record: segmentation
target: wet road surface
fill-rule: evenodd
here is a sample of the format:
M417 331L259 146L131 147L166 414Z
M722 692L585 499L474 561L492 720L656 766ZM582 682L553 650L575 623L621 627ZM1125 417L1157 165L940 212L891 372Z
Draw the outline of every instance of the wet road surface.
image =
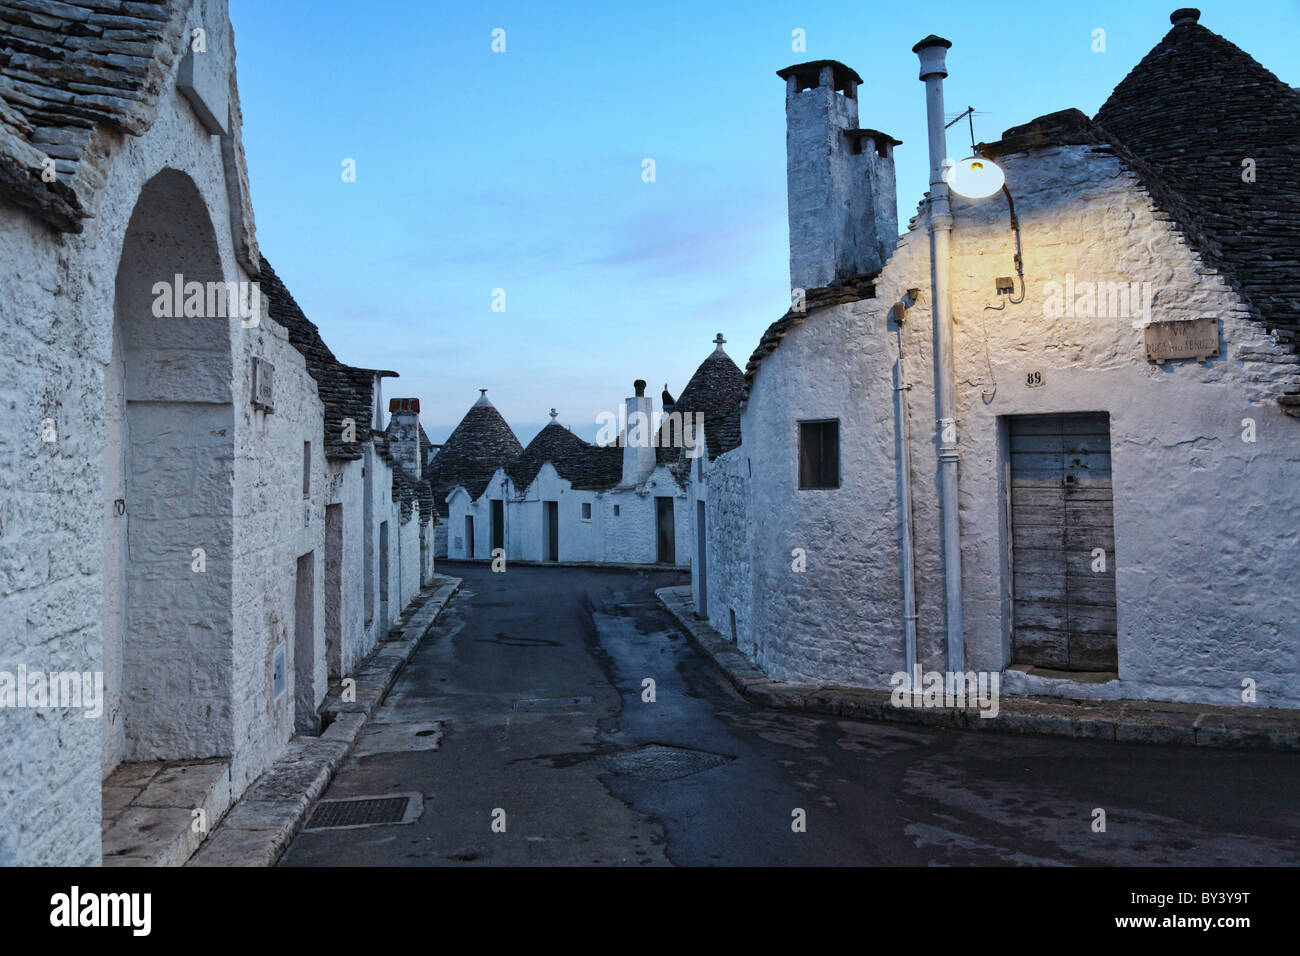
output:
M675 627L653 596L654 588L685 582L683 574L568 568L513 568L498 575L481 565L448 564L439 568L466 581L367 726L323 799L420 793L424 811L411 823L300 832L280 865L875 865L1064 864L1243 865L1300 863L1300 756L1031 737L855 721L762 709L743 700ZM1106 832L1093 832L1094 809L1106 810ZM654 702L647 701L646 678L654 680Z

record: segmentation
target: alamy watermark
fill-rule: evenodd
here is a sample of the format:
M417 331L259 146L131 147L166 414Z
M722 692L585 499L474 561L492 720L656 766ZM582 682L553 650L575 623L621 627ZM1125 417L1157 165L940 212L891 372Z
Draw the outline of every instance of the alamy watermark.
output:
M1048 281L1043 284L1043 316L1050 318L1070 317L1089 318L1125 318L1131 320L1134 328L1139 328L1151 323L1151 309L1154 292L1151 283L1140 281L1121 282L1109 281L1077 281L1074 273L1066 273L1065 282Z
M56 672L28 671L25 665L19 664L16 672L0 671L0 708L32 708L51 709L84 708L86 718L98 718L103 714L104 692L104 677L102 672Z
M597 445L624 447L684 447L686 458L695 459L702 453L704 445L704 416L702 412L686 413L672 412L665 415L660 412L645 413L637 410L629 414L621 406L617 413L607 411L599 413L595 418L599 428L596 438Z
M910 676L905 670L891 675L890 683L894 688L891 694L891 705L901 708L946 708L975 706L979 709L981 718L992 718L998 716L1000 676L997 672L976 671L960 672L924 672L918 663Z
M171 282L162 280L155 283L151 290L155 297L152 307L153 316L160 318L213 318L240 317L242 327L253 328L259 326L262 300L259 282L253 281L186 281L182 274L175 274Z

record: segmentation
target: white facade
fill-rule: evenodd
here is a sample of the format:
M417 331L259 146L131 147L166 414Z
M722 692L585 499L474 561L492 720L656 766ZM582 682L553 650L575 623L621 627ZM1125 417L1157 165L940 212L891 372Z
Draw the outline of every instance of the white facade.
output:
M602 491L575 489L549 462L542 465L533 481L521 493L501 468L476 502L463 487L457 487L449 497L448 558L455 560L490 560L492 556L491 529L493 500L503 501L506 561L546 562L543 502L555 502L558 509L558 563L633 564L658 564L656 497L672 498L674 505L674 566L684 568L690 566L691 530L686 493L666 467L656 467L642 485L632 488L615 487ZM466 518L473 520L473 548L470 552Z
M1117 155L1085 145L1065 145L1000 156L1019 216L1026 286L1023 302L996 310L995 277L1012 273L1008 208L1002 196L980 201L954 199L952 282L959 437L963 617L966 667L1003 673L1004 690L1085 697L1142 698L1242 704L1243 681L1254 681L1261 706L1300 707L1300 660L1297 643L1300 505L1295 494L1300 432L1274 398L1298 377L1297 358L1255 321L1221 276L1207 268ZM900 399L904 395L909 423L919 662L927 669L945 670L944 590L935 450L929 247L922 221L902 237L875 283L875 297L813 311L790 327L757 369L741 418L744 443L708 464L707 471L707 618L775 679L885 687L904 664ZM1114 570L1118 645L1117 676L1101 681L1028 675L1012 669L1013 587L1008 426L1012 416L1092 411L1107 415L1113 483L1113 541L1100 542ZM1077 281L1138 283L1155 293L1150 315L1055 316L1051 285ZM1208 361L1148 362L1143 346L1147 323L1207 317L1218 319L1221 355ZM839 420L840 486L834 490L799 489L798 421ZM923 290L900 329L889 313L911 289ZM895 390L900 340L906 391Z
M262 313L254 323L237 314L160 317L155 286L181 273L186 281L250 282L259 261L248 204L233 67L233 39L224 2L202 0L178 6L158 59L160 96L136 135L98 134L83 152L77 193L93 213L80 233L55 231L31 212L6 202L0 205L0 345L3 350L0 485L0 672L103 672L106 702L102 718L88 720L83 709L0 708L4 774L0 781L0 864L99 864L102 778L121 762L228 756L236 797L274 760L296 729L312 725L330 673L347 673L418 587L420 520L402 522L386 491L393 479L384 462L327 462L322 440L324 416L316 384L283 327ZM365 630L363 575L366 486L377 484L372 517L394 526L390 616ZM175 83L190 27L206 30L210 104L229 88L228 131L213 135ZM252 404L254 358L274 366L272 412Z

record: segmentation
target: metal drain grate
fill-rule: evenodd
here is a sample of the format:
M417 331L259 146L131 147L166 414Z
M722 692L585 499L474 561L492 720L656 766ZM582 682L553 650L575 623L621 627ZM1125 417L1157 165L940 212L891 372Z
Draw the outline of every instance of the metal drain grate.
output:
M362 827L413 822L419 816L422 809L422 800L418 794L403 794L394 796L352 798L320 801L304 830L318 830Z
M593 703L591 696L576 696L574 697L534 699L517 700L514 704L514 710L518 711L551 710L565 710L589 706Z
M734 759L730 756L695 750L657 745L648 745L640 748L598 758L600 764L610 773L642 777L658 781L670 781L723 765Z

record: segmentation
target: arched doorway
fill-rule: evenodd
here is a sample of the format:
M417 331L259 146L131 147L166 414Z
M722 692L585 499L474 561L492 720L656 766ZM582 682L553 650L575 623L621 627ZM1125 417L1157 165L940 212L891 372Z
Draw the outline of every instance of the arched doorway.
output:
M232 748L231 683L233 656L231 557L233 546L234 425L232 398L231 330L239 321L217 314L206 294L200 309L161 301L163 285L220 282L224 279L214 229L201 194L189 176L170 168L154 176L142 189L125 235L115 286L113 350L105 381L104 656L106 699L102 770L106 776L119 762L195 758L229 754Z

